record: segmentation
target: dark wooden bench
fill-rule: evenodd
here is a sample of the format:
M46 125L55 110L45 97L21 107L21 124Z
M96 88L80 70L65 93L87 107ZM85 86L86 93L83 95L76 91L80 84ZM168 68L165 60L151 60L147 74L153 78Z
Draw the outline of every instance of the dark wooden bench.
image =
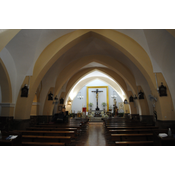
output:
M112 141L153 141L153 134L151 133L145 133L143 134L111 134L111 137Z
M32 127L45 128L78 128L78 129L82 127L79 125L36 125Z
M112 127L107 127L108 130L123 129L133 129L131 130L138 129L158 129L158 127L154 126L121 126L115 127L116 126Z
M71 143L71 136L43 136L27 135L22 135L22 142L60 142L67 143Z
M151 141L117 141L116 140L115 145L122 146L153 146L153 143L155 142Z
M104 126L108 127L112 127L117 126L115 127L120 126L151 126L153 125L140 124L141 123L137 124L129 123L131 124L125 123L120 123L122 124L116 123L118 124L114 123L112 124L107 124Z
M157 146L175 146L175 140L174 133L172 133L172 136L162 137L159 136L159 133L166 133L168 136L168 129L159 129L155 131L154 134L154 145Z
M51 142L22 142L22 145L25 146L65 146L65 143L61 143Z
M59 128L44 128L40 127L42 128L38 127L28 127L27 130L37 130L50 131L74 131L76 133L77 132L77 128L63 128L65 127Z
M19 130L15 132L19 132L23 134L24 135L42 135L45 136L43 135L48 136L72 136L70 137L75 138L75 132L73 131L37 131L23 130Z
M151 129L134 129L136 130L128 129L123 129L113 130L109 130L109 133L112 134L126 134L133 133L131 134L135 133L139 133L137 134L142 133L152 133L156 130L158 129L153 129L155 128Z
M2 139L4 140L0 140L0 146L21 146L21 142L20 144L15 142L14 140L8 140Z
M113 126L113 125L143 125L142 123L126 123L126 122L122 122L122 123L115 123L113 122L113 123L105 123L105 126L111 126L111 125ZM144 125L145 125L145 124Z

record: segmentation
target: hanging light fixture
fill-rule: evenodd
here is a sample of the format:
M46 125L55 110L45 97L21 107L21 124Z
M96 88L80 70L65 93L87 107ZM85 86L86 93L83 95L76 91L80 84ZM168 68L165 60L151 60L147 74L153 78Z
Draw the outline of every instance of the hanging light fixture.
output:
M82 99L85 97L81 96L81 92L77 93L80 94L76 97L81 100Z
M113 95L111 95L111 98L116 99L117 95L116 96L115 91L113 91Z
M69 105L71 105L71 100L69 99L67 103Z

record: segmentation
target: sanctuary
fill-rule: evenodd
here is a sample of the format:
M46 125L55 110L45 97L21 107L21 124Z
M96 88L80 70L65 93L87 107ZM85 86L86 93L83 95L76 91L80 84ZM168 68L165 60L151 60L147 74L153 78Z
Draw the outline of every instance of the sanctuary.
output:
M94 112L98 117L101 112L106 112L110 111L110 113L114 113L114 107L118 106L119 108L119 113L126 113L130 113L129 104L124 104L124 101L126 97L123 91L118 84L113 82L113 84L110 83L110 85L99 79L101 78L108 75L106 75L98 71L95 71L90 74L87 76L94 77L99 77L94 80L88 83L83 87L78 92L77 96L73 97L72 102L72 104L68 107L71 113L75 113L82 112L82 108L86 108L86 114ZM75 93L73 92L72 91L69 95L69 100L72 96L72 93ZM75 91L76 91L76 86L74 90Z

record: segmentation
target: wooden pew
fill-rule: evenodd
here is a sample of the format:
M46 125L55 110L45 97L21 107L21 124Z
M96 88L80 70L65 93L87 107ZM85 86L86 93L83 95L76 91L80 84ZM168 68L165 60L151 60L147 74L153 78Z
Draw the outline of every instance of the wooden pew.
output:
M46 128L49 128L51 132L52 128L77 128L77 133L79 134L83 131L84 127L85 126L75 125L37 125L34 127L39 128L41 128L41 126L43 131L45 127Z
M27 130L34 130L38 131L36 130L41 131L39 130L44 131L74 131L76 135L77 131L77 128L44 128L40 127L42 128L38 127L28 127Z
M78 129L82 126L78 125L36 125L32 127L46 128L78 128Z
M15 140L9 140L1 139L0 142L0 146L21 146L21 144L17 144L13 141Z
M135 130L129 129L123 129L113 130L109 130L109 133L112 134L126 134L133 133L131 134L135 133L139 133L137 134L142 133L152 133L156 130L158 129L153 129L155 128L151 129L133 129Z
M116 140L115 145L120 146L153 146L154 142L152 141L117 141Z
M71 136L71 138L75 138L75 132L73 131L38 131L24 130L19 130L15 132L19 132L23 134L21 135L36 135L51 136Z
M153 134L151 133L145 133L143 134L111 134L112 141L152 141L153 139Z
M158 127L154 126L119 126L115 127L116 126L112 127L107 127L108 130L123 129L133 129L131 130L138 129L158 129Z
M29 135L22 135L22 142L60 142L68 144L71 143L71 136L45 136Z
M154 131L158 129L158 127L144 123L141 122L137 120L137 121L129 119L119 118L114 118L112 119L108 119L104 120L104 123L107 133L106 133L109 137L110 135L111 140L115 142L115 145L119 145L123 146L128 145L136 146L140 146L154 145L153 136Z
M67 144L63 143L49 142L22 142L22 145L25 146L64 146Z
M146 125L141 123L135 124L137 123L110 123L112 124L108 124L104 125L107 127L114 126L153 126L151 125Z
M86 124L88 120L85 122L80 124L80 121L72 121L67 124L60 123L52 124L43 124L35 125L35 127L30 127L25 131L21 131L23 135L22 134L23 145L53 145L54 142L56 144L54 145L59 145L58 142L62 142L67 144L66 145L71 143L74 140L70 140L73 138L75 138L75 134L78 135L81 130ZM70 139L64 140L66 139L65 138L55 137L57 136L61 136L59 135L66 136L64 135L71 136Z
M162 137L159 136L159 133L166 133L168 136L168 129L159 129L155 131L154 134L154 145L157 146L175 146L175 140L174 133L172 133L172 136Z
M84 119L80 120L70 119L68 123L41 123L38 125L43 126L51 126L58 125L56 126L60 125L59 126L63 125L65 126L68 125L66 126L71 125L79 125L77 126L82 125L86 125L88 123L89 119Z

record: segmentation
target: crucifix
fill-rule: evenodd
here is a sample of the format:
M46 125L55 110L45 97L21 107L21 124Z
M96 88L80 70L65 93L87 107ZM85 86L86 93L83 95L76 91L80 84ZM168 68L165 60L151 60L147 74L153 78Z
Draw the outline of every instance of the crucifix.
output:
M104 92L102 91L98 91L98 89L95 90L97 91L91 91L96 93L97 105L96 110L99 110L98 105L98 93L100 92Z

